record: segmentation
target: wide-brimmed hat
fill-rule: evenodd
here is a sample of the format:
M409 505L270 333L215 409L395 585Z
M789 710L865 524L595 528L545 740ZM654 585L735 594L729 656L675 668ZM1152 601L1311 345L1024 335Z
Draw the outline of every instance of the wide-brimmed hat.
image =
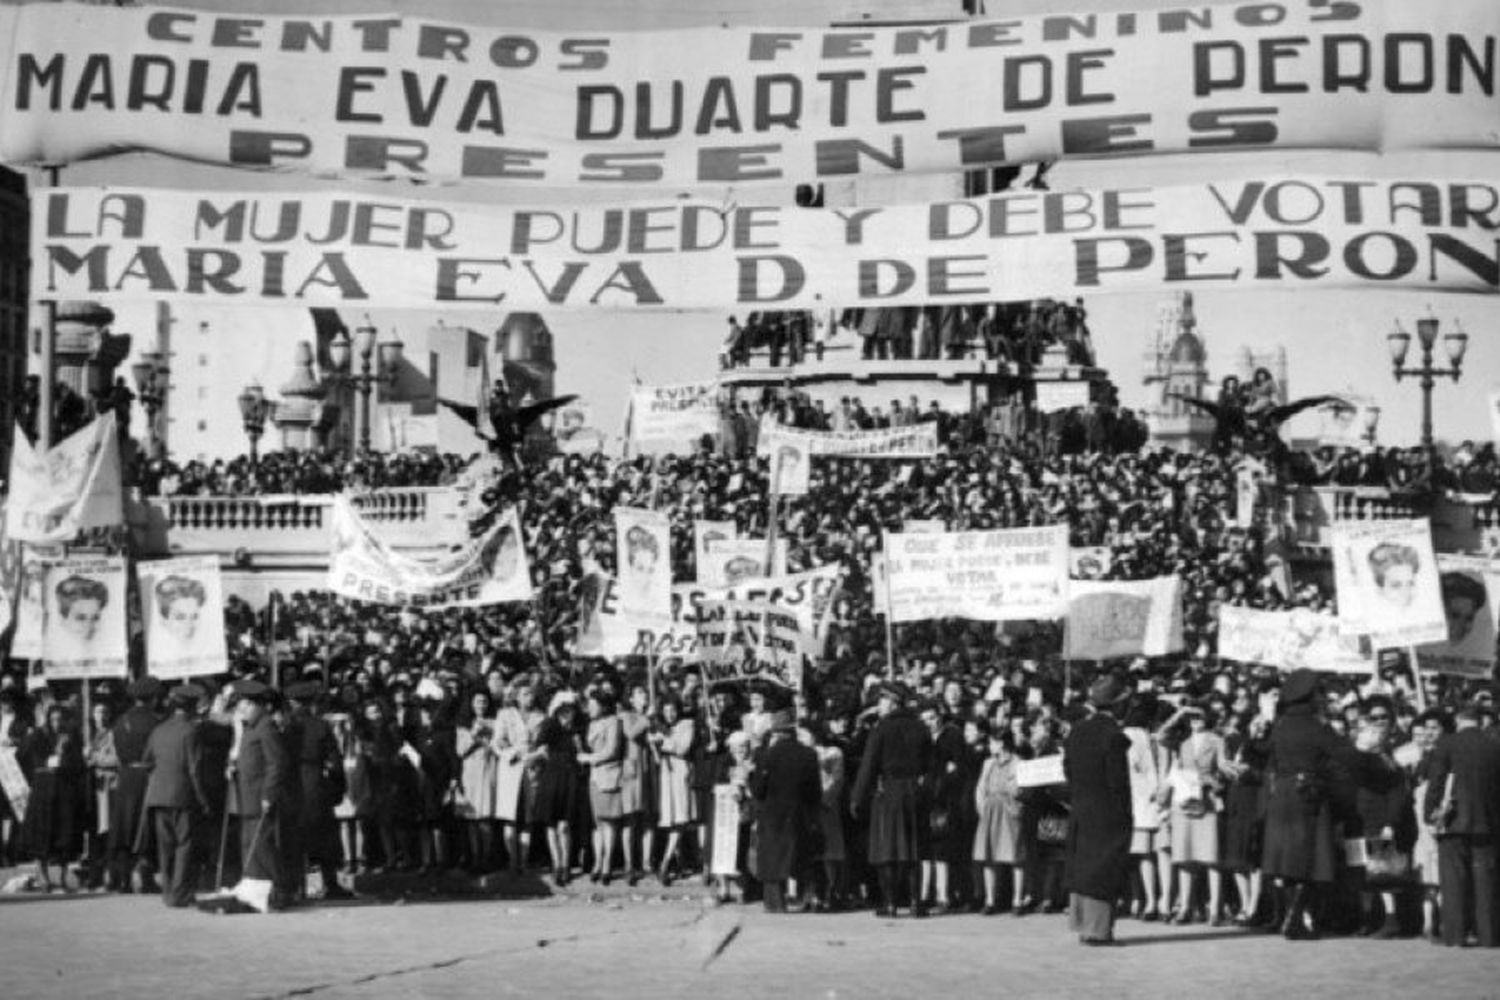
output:
M263 701L268 699L270 695L270 688L265 684L257 680L246 678L234 682L231 686L231 690L234 695L242 699L254 701Z
M1279 695L1279 700L1282 705L1289 705L1307 701L1313 698L1320 686L1319 676L1313 671L1305 667L1292 672L1283 683Z
M167 695L172 702L187 705L196 705L205 695L204 689L193 683L185 683L173 687Z

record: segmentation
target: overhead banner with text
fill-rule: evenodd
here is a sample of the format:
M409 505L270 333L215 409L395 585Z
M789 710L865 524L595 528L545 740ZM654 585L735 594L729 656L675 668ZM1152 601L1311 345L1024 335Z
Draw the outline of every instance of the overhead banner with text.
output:
M1022 192L983 198L855 209L820 209L667 199L602 206L510 207L332 193L200 192L126 188L66 188L37 192L32 213L32 292L37 299L374 308L506 309L815 309L1073 297L1101 292L1188 289L1418 289L1431 292L1494 293L1500 286L1500 256L1492 233L1500 223L1500 184L1423 176L1400 180L1269 176L1177 186ZM638 388L631 437L649 441L645 422L702 405L703 386ZM718 433L717 418L706 410L692 433ZM693 399L659 394L690 388Z
M854 431L816 431L786 426L770 420L764 420L757 435L756 449L759 456L774 458L779 447L790 446L805 455L862 458L914 459L934 457L938 454L937 423L925 422L908 426Z
M887 27L810 28L740 27L560 33L386 15L285 17L174 9L51 4L0 7L0 39L8 40L0 83L0 159L15 164L59 164L137 150L250 169L542 186L736 186L962 169L1073 158L1260 149L1497 149L1494 50L1500 11L1490 0L1451 0L1422 6L1397 0L1286 0Z
M885 535L885 564L889 588L889 603L893 623L953 617L995 621L1061 617L1067 610L1069 559L1067 525L1045 527L945 533L889 534Z

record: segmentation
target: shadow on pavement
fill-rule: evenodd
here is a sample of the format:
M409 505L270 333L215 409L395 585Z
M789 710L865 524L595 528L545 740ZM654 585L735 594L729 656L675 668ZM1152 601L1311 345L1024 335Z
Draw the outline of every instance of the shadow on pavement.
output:
M1177 935L1165 934L1131 937L1118 937L1117 941L1120 946L1152 945L1161 944L1191 944L1215 941L1238 940L1256 940L1276 937L1276 935L1260 934L1236 929L1197 934L1189 933Z

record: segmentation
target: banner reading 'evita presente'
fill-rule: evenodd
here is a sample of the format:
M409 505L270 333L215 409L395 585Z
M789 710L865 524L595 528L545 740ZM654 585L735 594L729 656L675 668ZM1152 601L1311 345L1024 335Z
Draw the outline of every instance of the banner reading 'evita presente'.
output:
M608 207L513 208L326 194L202 193L136 189L62 189L39 194L33 208L33 294L40 299L165 300L196 303L470 309L816 308L954 303L1179 288L1337 289L1394 288L1493 293L1500 285L1500 258L1493 232L1500 224L1500 184L1452 179L1373 180L1305 177L1226 181L1157 188L1105 188L854 209L735 206L668 200Z
M172 9L43 4L0 7L0 39L10 39L0 80L0 159L20 163L62 163L140 148L211 163L336 175L488 180L509 185L746 185L1100 156L1258 148L1496 148L1495 47L1500 8L1489 0L1414 4L1398 0L1284 0L1187 5L1177 9L983 20L941 25L840 29L712 28L642 32L537 32L381 15L278 17Z

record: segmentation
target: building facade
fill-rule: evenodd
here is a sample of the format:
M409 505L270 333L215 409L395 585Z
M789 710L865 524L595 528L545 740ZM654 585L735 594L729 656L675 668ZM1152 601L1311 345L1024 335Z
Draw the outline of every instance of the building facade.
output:
M29 331L27 312L29 281L29 207L25 177L18 173L0 166L0 469L8 469L13 428L19 412L27 372Z

